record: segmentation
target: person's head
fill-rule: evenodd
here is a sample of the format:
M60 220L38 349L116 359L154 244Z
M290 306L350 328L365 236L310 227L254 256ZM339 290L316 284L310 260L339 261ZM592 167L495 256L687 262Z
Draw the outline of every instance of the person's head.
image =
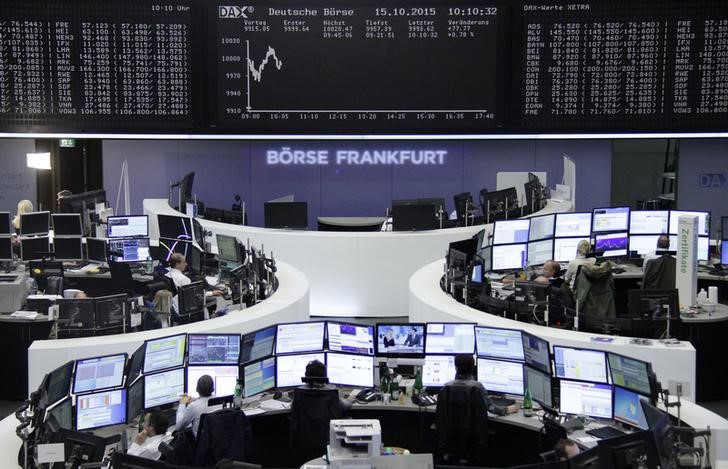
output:
M151 410L145 415L144 424L144 430L146 430L148 436L161 435L165 434L169 425L168 417L160 410Z
M579 446L572 440L564 438L564 439L559 440L554 448L556 455L559 460L566 460L573 457L581 453Z
M210 397L214 390L214 384L213 380L211 376L205 374L200 377L197 382L196 390L200 397Z
M411 336L415 336L416 334L416 330L415 328L411 328L408 334Z
M393 330L392 329L388 329L385 334L387 338L393 338L394 334Z
M305 375L303 381L311 385L316 386L322 386L326 383L328 383L327 373L325 364L318 360L313 360L306 365L305 371Z
M577 246L577 257L585 258L584 257L590 252L591 248L590 242L587 240L580 240Z
M27 199L23 199L18 202L17 208L16 215L12 221L13 227L20 230L20 218L22 214L33 212L33 203Z
M87 294L83 291L79 291L75 293L73 298L76 299L83 299L88 298Z
M170 267L181 271L185 271L187 267L186 259L184 255L180 253L175 253L170 256L169 263Z
M552 278L560 276L561 270L560 266L555 260L549 260L544 263L543 269L543 273L544 277L548 278Z
M657 249L662 250L668 250L670 246L670 241L668 235L662 235L658 237L657 244Z
M456 374L459 376L472 376L474 371L475 363L474 359L472 354L460 354L455 356L455 362Z

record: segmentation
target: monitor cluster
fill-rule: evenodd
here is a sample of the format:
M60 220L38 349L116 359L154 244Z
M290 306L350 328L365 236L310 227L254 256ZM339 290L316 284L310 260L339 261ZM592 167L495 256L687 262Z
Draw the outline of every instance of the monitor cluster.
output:
M0 212L0 262L7 262L13 260L12 239L11 234L12 234L10 221L11 219L9 212Z

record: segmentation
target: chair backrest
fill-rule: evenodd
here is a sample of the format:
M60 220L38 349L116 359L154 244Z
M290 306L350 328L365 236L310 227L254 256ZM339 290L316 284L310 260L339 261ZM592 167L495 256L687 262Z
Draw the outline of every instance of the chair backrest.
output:
M339 400L338 389L319 389L295 388L291 412L291 420L289 428L289 436L291 447L315 449L324 449L329 442L329 423L331 419L342 419L342 412Z
M215 412L201 415L198 432L195 464L204 467L211 467L221 460L226 459L244 462L252 457L254 449L252 431L248 419L240 409L223 409Z
M109 269L114 287L116 293L126 293L133 296L134 285L131 270L129 265L125 263L109 262Z
M444 387L439 393L436 411L437 451L439 460L450 463L466 462L470 464L480 464L484 462L487 450L487 442L488 420L486 402L483 389L475 386L451 384Z
M675 289L676 267L676 260L673 256L666 254L654 259L649 260L645 266L641 289Z
M57 276L50 276L46 278L46 283L47 281L45 292L49 295L59 295L63 294L64 288L64 278Z

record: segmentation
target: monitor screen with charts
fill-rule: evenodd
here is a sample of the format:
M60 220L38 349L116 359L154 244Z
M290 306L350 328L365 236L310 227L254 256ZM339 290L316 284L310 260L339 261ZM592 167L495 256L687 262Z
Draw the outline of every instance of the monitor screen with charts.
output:
M591 235L592 213L556 213L555 230L555 237L588 237Z
M313 322L282 324L277 324L276 341L276 354L311 352L323 351L324 339L325 322L321 321L317 322Z
M148 219L147 215L128 215L126 216L112 216L107 218L107 238L123 238L148 237Z
M87 260L94 262L101 263L107 263L107 248L105 239L90 238L86 238L86 242Z
M126 389L115 390L95 393L76 396L76 428L78 431L91 429L126 423L127 417Z
M43 211L41 212L32 212L20 214L20 236L39 235L44 235L48 234L50 226L50 212Z
M353 353L367 355L374 355L374 326L328 321L327 324L328 349L331 351Z
M427 338L425 350L426 354L460 354L462 353L473 354L475 350L474 323L427 323L426 328L426 336Z
M274 326L244 334L243 333L240 356L240 363L243 364L273 355L277 326Z
M604 351L572 348L559 346L553 346L554 360L555 376L561 378L572 379L602 383L608 383L607 376L606 354Z
M536 241L553 238L555 229L555 214L548 214L550 215L539 216L530 218L531 221L528 241Z
M527 244L519 244L492 246L492 271L513 270L523 269L526 266Z
M83 236L83 231L80 214L65 214L55 213L51 215L54 233L54 237L65 236L74 236L79 237Z
M62 261L78 261L84 259L83 252L82 238L78 237L72 238L63 238L55 237L53 243L53 248L55 260Z
M389 323L376 323L377 350L376 354L379 356L398 357L420 357L424 354L426 337L425 334L425 324L421 323L405 323L401 324Z
M216 366L193 365L187 366L187 394L195 398L199 397L197 390L197 383L200 377L207 375L212 378L214 386L212 396L218 397L234 395L235 387L237 383L239 368L237 364L233 366L220 365Z
M177 402L181 394L185 392L185 372L184 367L172 370L168 370L163 372L144 375L143 379L144 383L144 408L149 409Z
M278 356L276 358L276 382L278 388L291 387L299 386L303 384L302 379L305 375L305 369L309 362L316 360L325 363L325 353L309 353L307 354L301 354Z
M558 262L568 262L575 259L577 254L577 245L583 240L589 241L589 237L577 237L575 238L556 238L554 241L554 255L553 259Z
M522 331L518 330L507 329L479 326L475 326L475 332L477 355L481 357L499 358L513 360L524 360L524 353Z
M646 396L651 396L650 375L650 364L644 361L621 355L608 351L607 356L612 382L614 384L637 392Z
M497 393L517 395L524 395L524 367L523 363L498 360L479 357L477 361L477 378L484 386L489 393Z
M456 374L455 361L455 357L451 355L432 356L428 355L425 358L422 370L422 383L424 387L433 388L442 387L448 382L454 379Z
M495 221L493 232L493 245L507 244L524 243L529 240L529 235L530 219L524 218L525 219L503 220Z
M127 356L126 354L113 355L83 359L76 362L76 367L73 388L73 393L75 394L122 386Z
M148 340L145 343L145 354L143 370L145 374L160 370L179 367L184 365L186 346L186 334L181 334L177 335Z
M367 355L359 355L330 352L326 352L326 360L327 374L331 384L366 388L370 388L374 386L374 357Z
M629 238L627 232L618 232L614 233L595 235L595 242L594 251L601 253L605 257L613 257L626 256L628 252Z
M657 210L653 211L632 211L630 215L630 224L629 231L630 235L655 234L665 234L668 232L669 224L669 211L665 210Z
M539 337L523 331L522 331L524 359L525 363L545 373L551 374L551 360L550 355L549 342Z
M669 229L669 233L672 235L676 235L678 231L679 216L690 215L694 215L698 217L698 236L710 236L710 212L698 211L684 211L670 210Z
M191 365L214 364L223 364L238 365L241 339L239 334L188 334L188 363Z
M550 407L553 405L552 388L552 379L550 374L547 374L528 366L524 366L525 378L525 387L529 390L533 400L539 403Z
M592 222L592 233L602 233L618 231L627 231L629 227L629 221L630 211L629 207L610 207L606 208L597 208L593 209Z
M610 419L613 417L612 406L612 386L608 384L576 381L571 381L563 379L560 382L560 412L564 414L575 415L584 415L592 417Z
M626 424L641 430L648 430L648 424L642 407L641 402L648 400L648 398L629 390L623 388L615 385L614 389L613 418L618 421Z
M108 243L108 260L111 262L142 262L150 259L150 247L149 238L128 238L126 239L110 239Z
M527 262L528 266L532 266L543 265L546 261L553 259L554 239L545 239L547 240L536 241L528 243L527 254Z
M275 364L276 360L273 356L258 361L250 363L242 367L243 379L243 396L247 398L263 392L267 391L276 387L276 368Z

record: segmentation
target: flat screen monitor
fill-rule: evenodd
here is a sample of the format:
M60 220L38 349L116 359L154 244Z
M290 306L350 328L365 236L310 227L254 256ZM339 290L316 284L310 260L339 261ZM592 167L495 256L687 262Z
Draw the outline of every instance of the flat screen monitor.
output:
M442 387L448 382L454 379L456 374L455 361L455 357L451 355L443 355L433 356L427 355L424 360L422 371L422 385L429 388L435 388Z
M507 329L479 326L475 326L475 332L477 355L481 357L499 358L511 360L524 360L524 353L522 331L518 330Z
M376 328L377 346L376 353L378 356L391 357L420 357L424 354L426 337L424 323L377 323Z
M40 212L33 212L25 213L20 215L20 236L39 235L45 235L49 233L50 219L50 212L46 211L42 211Z
M564 414L577 415L584 415L592 417L610 419L613 417L612 400L612 386L608 384L578 381L573 381L562 379L560 382L560 412Z
M126 364L127 354L120 354L89 358L77 360L76 365L73 387L73 393L75 394L119 387L123 384L124 373L126 370Z
M237 263L241 263L241 259L239 243L235 237L218 234L216 236L218 252L218 259Z
M71 397L67 397L51 409L50 408L46 414L46 420L50 417L54 418L60 428L64 428L69 430L73 430L74 423L73 402Z
M511 209L518 207L518 199L515 187L486 193L481 192L480 197L481 207L484 214L496 215Z
M4 262L13 260L13 252L12 237L0 237L0 261Z
M472 266L470 274L470 288L478 290L482 288L484 277L484 272L482 260L480 260L475 263Z
M555 237L588 237L591 235L592 215L591 213L557 213L555 223Z
M180 396L185 390L185 372L184 367L157 373L144 375L143 379L144 383L144 408L149 409L177 402Z
M188 365L237 365L239 361L241 338L239 334L188 334Z
M489 393L496 393L518 395L524 395L524 367L523 363L492 359L479 357L477 361L477 377L479 382L481 382Z
M644 361L621 355L611 352L607 352L608 363L613 384L639 393L646 396L651 396L650 375L650 364Z
M59 299L55 302L58 306L58 317L56 321L59 329L81 329L92 330L94 327L95 307L93 298L81 298L77 299Z
M126 215L124 216L110 216L107 220L107 238L133 238L140 237L144 238L148 237L148 215Z
M551 407L553 406L552 385L552 380L551 375L530 367L531 366L524 366L525 380L525 386L530 392L532 399L537 403Z
M180 367L184 365L186 345L186 334L177 334L179 335L170 336L148 340L145 343L145 353L143 370L144 374L156 371L172 368Z
M492 271L514 270L518 270L527 266L527 244L523 243L524 244L517 244L492 246Z
M474 323L427 323L426 328L426 336L427 338L425 350L425 354L473 354L475 350Z
M21 259L24 261L40 259L49 256L50 252L49 237L38 237L36 238L25 238L21 239Z
M598 350L581 349L559 346L553 346L554 360L555 376L559 378L572 379L602 383L608 383L607 375L606 352Z
M162 238L172 239L186 241L193 241L192 223L190 218L170 215L165 215L157 214L158 222L159 237Z
M641 256L645 256L646 254L653 253L657 250L657 241L661 235L654 234L656 235L629 235L629 250L634 251Z
M244 364L253 361L266 357L272 356L274 351L276 332L277 326L270 326L270 327L247 333L242 336L240 356L240 364Z
M325 355L322 351L321 353L313 353L276 356L276 382L278 388L295 387L302 385L302 379L305 375L305 370L308 363L315 360L325 363Z
M107 259L106 240L98 238L86 238L87 260L98 263L106 263Z
M615 385L614 390L613 418L618 421L626 424L641 430L648 430L648 424L640 401L649 399L641 395L632 391Z
M324 340L325 322L320 321L316 322L311 322L280 324L277 325L276 338L276 354L280 354L310 352L316 352L323 351Z
M363 355L374 355L374 326L330 321L327 321L328 350L335 352L340 352L353 353Z
M461 272L467 272L467 266L472 260L477 253L479 247L477 239L470 238L461 241L451 242L448 246L448 255L450 268L459 270ZM460 255L458 263L451 257L453 253L459 253Z
M141 374L144 362L145 344L142 344L132 353L129 359L126 374L126 384L128 385L134 382L135 379Z
M538 216L530 218L530 228L528 241L536 241L553 238L555 229L555 214L550 214L548 215Z
M190 241L185 241L173 239L159 238L158 243L157 259L165 265L168 265L172 255L176 253L182 254L190 267L194 265L192 261L192 251L194 248L194 244Z
M197 385L198 381L203 375L207 375L211 377L213 381L213 391L212 396L218 397L235 395L234 394L239 374L239 367L236 363L234 366L224 365L213 366L211 365L191 365L187 367L187 394L196 398L200 397L197 391Z
M556 238L554 241L554 255L553 259L558 262L568 262L575 259L577 254L577 245L583 240L590 241L589 237L575 237L573 238Z
M101 297L95 297L95 322L96 328L101 329L116 328L123 329L125 316L125 310L127 298L127 294L117 294Z
M83 259L83 251L82 238L78 237L72 238L64 238L54 237L53 243L54 259L60 261L78 261Z
M406 205L393 205L392 210L393 231L408 231L431 230L437 229L439 224L436 213L436 208L434 204L408 204Z
M530 219L526 218L521 219L507 220L499 220L495 221L493 233L493 244L496 245L507 244L524 243L529 240Z
M542 265L547 261L553 259L554 242L553 238L539 241L529 242L527 246L527 262L528 266Z
M50 372L49 376L47 392L47 405L49 406L62 399L68 396L70 391L73 370L75 362L72 360Z
M374 385L374 357L367 355L359 355L331 352L327 352L326 357L327 373L330 383L338 385L367 388L372 388Z
M728 216L722 216L721 219L721 234L720 239L724 240L728 240Z
M9 212L0 212L0 235L9 235L15 232L11 231L10 220L11 222L11 217Z
M492 246L488 246L481 249L478 254L482 261L483 268L483 272L486 273L492 271Z
M127 423L132 423L142 414L144 407L144 388L145 380L142 379L137 380L127 387Z
M65 214L55 213L51 215L54 233L54 237L63 236L74 236L79 237L83 236L83 231L81 219L81 215L76 213L72 214Z
M678 229L678 221L680 216L689 215L693 215L698 216L698 236L710 236L710 212L702 211L686 211L670 210L669 230L669 234L677 235Z
M178 306L178 314L181 316L187 316L204 310L205 306L205 283L202 281L197 281L177 288Z
M266 202L264 205L264 226L267 228L306 229L308 228L308 217L307 202Z
M549 346L549 342L541 338L524 331L522 331L524 359L525 363L545 373L551 374L551 362Z
M595 236L595 244L594 251L601 253L605 257L613 257L626 256L628 252L629 238L627 231L623 232L620 232L601 234Z
M111 239L108 243L108 258L110 262L142 262L150 259L149 238L130 238L126 239Z
M679 298L677 289L634 289L628 291L628 308L630 316L634 318L651 319L665 319L668 314L672 317L676 318L679 313Z
M698 236L697 255L697 260L709 260L709 237L705 236ZM677 235L669 235L670 244L669 251L678 251Z
M592 233L602 233L618 231L627 231L629 227L629 223L630 211L629 207L609 207L605 208L597 208L593 209L592 218Z
M80 431L120 424L125 424L127 420L127 416L126 389L114 390L76 396L76 429Z
M721 243L721 264L724 265L728 265L728 240L722 240Z
M276 387L276 360L273 356L247 364L242 367L243 381L243 396L247 398L263 392L267 391Z
M655 234L665 234L668 232L669 224L669 210L655 210L653 211L632 211L630 215L630 221L629 234L632 235Z

